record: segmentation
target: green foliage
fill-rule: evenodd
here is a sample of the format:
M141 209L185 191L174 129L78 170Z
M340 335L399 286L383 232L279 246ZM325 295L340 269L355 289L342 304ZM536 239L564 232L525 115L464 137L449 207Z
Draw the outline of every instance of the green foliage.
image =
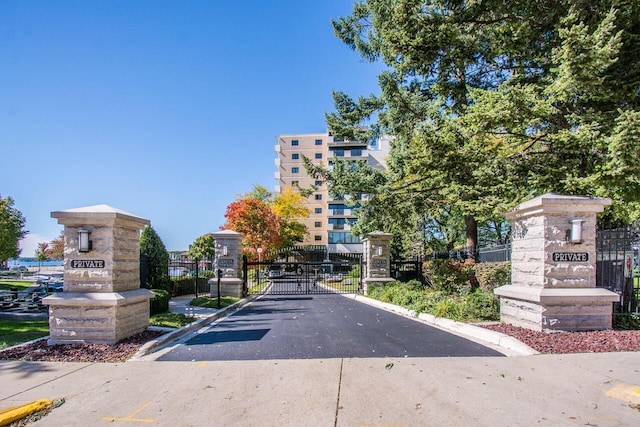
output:
M461 2L410 0L368 0L355 3L351 15L333 20L334 34L368 61L384 63L384 69L379 76L380 94L354 99L339 91L334 92L335 112L327 114L327 121L334 135L353 140L372 140L381 135L393 135L387 170L377 171L361 164L355 168L336 166L333 171L322 171L331 192L347 194L368 193L372 196L362 204L355 230L361 233L377 229L397 234L396 251L412 250L411 241L428 248L452 249L457 245L476 245L478 229L503 220L502 214L519 202L550 191L608 197L615 201L607 213L613 218L628 221L640 218L640 145L634 143L640 136L640 71L637 60L640 55L640 2L599 0L589 2L563 1L552 2L508 1ZM505 234L495 233L496 242L504 242Z
M192 244L189 249L188 254L190 258L199 260L206 259L212 259L215 255L215 240L211 232L206 234L198 237Z
M153 315L163 313L169 310L169 301L171 297L170 293L166 290L162 289L150 289L156 295L151 299L150 306L150 313L153 317Z
M218 297L198 297L193 299L188 305L207 308L223 308L238 302L240 298L228 296L220 296L220 307L218 307Z
M633 313L625 314L615 313L613 317L613 328L619 330L640 330L640 315L634 314Z
M159 236L151 226L146 226L141 233L140 242L140 252L141 256L146 256L147 260L147 272L145 288L149 288L170 290L171 284L168 274L169 262L169 255L164 244Z
M166 312L161 313L150 316L150 325L160 327L174 328L178 329L193 322L198 319L194 317L187 316L181 313L175 313L166 311Z
M208 270L201 270L199 271L198 272L198 278L205 279L209 279L215 276L215 275L214 271Z
M21 252L19 245L20 240L28 233L24 229L26 221L21 212L14 207L14 200L10 197L3 198L0 194L0 263L9 259L18 257Z
M427 274L433 284L433 288L451 294L468 292L470 289L469 279L475 271L474 265L462 263L455 260L445 259L447 260L433 260L425 263Z
M496 262L494 263L480 263L475 265L476 276L482 288L488 290L492 290L497 287L511 283L511 262Z
M49 333L49 324L47 320L31 321L26 321L22 320L18 321L8 320L0 320L0 350L40 338L47 336Z
M491 292L478 289L473 292L462 293L424 288L420 282L416 281L405 283L395 281L382 285L372 285L367 292L369 297L406 308L419 313L427 313L436 316L461 321L499 320L499 301Z
M466 296L464 302L465 317L468 318L478 320L499 320L499 315L500 307L499 298L491 291L486 291L481 289L477 289Z

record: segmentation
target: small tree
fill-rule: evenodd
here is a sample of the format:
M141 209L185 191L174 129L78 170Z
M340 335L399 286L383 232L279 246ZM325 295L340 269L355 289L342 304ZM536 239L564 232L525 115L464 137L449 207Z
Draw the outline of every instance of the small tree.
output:
M48 246L47 252L49 259L64 259L64 232L62 229L59 236L51 241Z
M211 233L208 233L197 238L192 244L188 252L189 257L193 259L200 260L208 260L213 258L215 254L215 239Z
M19 246L19 242L28 232L23 229L26 221L21 212L13 207L14 202L11 197L3 198L0 194L0 262L4 262L12 258L16 258L20 255L21 251Z
M169 255L163 242L151 226L146 226L141 233L140 244L140 252L141 256L146 256L147 260L146 267L146 280L145 287L150 288L170 290L170 282L168 277L169 259Z
M282 221L265 202L257 199L246 198L234 202L227 206L225 217L227 221L223 228L233 230L244 235L243 244L243 252L250 257L256 257L258 247L268 252L282 248L284 241L281 233Z
M49 247L48 243L44 242L40 242L42 243L38 243L38 247L35 254L36 255L36 259L39 263L39 266L38 271L40 271L41 265L42 262L48 260L49 258Z

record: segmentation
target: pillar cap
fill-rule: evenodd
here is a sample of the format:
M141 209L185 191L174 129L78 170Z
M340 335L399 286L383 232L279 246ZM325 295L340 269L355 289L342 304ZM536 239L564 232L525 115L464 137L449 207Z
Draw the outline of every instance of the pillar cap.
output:
M211 235L215 238L231 238L242 239L243 235L233 230L231 230L225 229L227 230L223 230L216 232L212 232Z
M59 223L63 223L65 219L122 219L147 225L151 224L149 220L130 213L105 204L99 204L101 205L96 205L51 212L51 218L57 218Z
M547 193L517 205L511 212L506 214L507 218L512 220L524 217L545 214L584 213L599 213L603 211L604 207L612 204L612 200L608 198L604 198L588 196L583 196L565 195L554 193Z

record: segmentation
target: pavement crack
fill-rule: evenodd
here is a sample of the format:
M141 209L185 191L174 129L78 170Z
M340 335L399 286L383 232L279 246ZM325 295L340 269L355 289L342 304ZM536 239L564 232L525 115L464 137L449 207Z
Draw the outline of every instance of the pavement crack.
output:
M339 378L338 385L337 397L336 402L336 406L334 423L334 427L337 427L340 407L340 402L341 388L342 378L344 359L341 359Z

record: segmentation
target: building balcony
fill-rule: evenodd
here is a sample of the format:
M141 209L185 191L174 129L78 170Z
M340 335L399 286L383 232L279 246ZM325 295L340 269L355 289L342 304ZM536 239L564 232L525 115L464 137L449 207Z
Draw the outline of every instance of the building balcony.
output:
M278 144L274 146L274 150L276 153L280 153L282 150L282 148L280 144Z
M281 179L281 175L280 172L275 172L274 174L274 178L279 181Z
M282 162L280 158L278 157L279 158L275 158L274 161L275 166L279 168L280 167L281 167Z

